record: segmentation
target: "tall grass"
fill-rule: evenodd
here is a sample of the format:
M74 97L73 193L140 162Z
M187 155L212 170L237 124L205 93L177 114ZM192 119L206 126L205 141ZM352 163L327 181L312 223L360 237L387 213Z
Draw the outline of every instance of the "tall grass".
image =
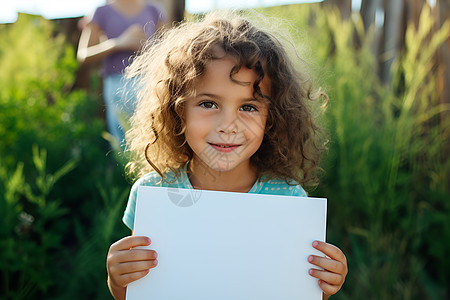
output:
M432 32L435 22L427 5L423 7L418 27L408 23L406 38L406 47L396 61L391 70L394 80L391 86L382 86L376 74L376 58L370 49L374 28L365 33L359 15L343 22L337 10L321 9L317 6L290 6L275 8L268 12L286 16L303 35L307 35L307 40L314 65L316 76L326 88L331 100L323 122L330 134L329 152L323 164L326 174L320 189L315 193L329 198L329 213L328 240L342 247L348 257L349 273L346 283L335 299L443 299L449 297L449 261L444 254L450 251L450 222L449 186L450 170L450 159L445 152L448 142L450 120L444 116L450 109L448 104L439 103L436 93L436 66L434 57L439 47L450 36L450 21L446 22L437 32Z

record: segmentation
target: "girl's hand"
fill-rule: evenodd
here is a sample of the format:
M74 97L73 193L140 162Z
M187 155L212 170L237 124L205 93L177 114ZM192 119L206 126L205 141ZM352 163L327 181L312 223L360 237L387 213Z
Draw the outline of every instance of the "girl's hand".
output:
M313 277L319 279L319 285L324 293L324 299L326 299L340 290L345 280L345 278L348 272L346 256L343 253L338 247L330 244L318 241L313 241L313 247L326 255L326 257L322 257L311 255L308 257L308 261L312 264L322 268L322 270L311 268L308 273Z
M155 267L158 263L156 258L157 256L156 252L152 250L142 249L134 249L138 246L147 246L151 244L151 240L147 237L141 236L128 236L111 245L107 257L108 284L113 295L117 299L124 299L125 297L126 288L128 284L141 278L148 274L150 269Z

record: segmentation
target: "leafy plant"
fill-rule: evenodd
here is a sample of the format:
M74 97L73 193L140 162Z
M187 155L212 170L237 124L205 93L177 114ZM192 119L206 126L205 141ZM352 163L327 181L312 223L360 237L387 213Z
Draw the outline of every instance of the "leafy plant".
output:
M46 168L47 152L35 146L33 150L33 160L37 173L34 186L27 182L23 172L23 163L19 163L13 174L9 174L2 166L0 170L0 177L2 184L0 189L1 201L0 219L4 220L0 230L0 264L3 294L6 299L25 299L36 293L45 292L57 283L54 281L56 270L47 266L52 264L55 258L61 255L59 247L64 234L59 230L57 220L69 211L61 206L61 200L49 198L50 191L61 177L73 170L76 164L76 160L70 160L53 174L47 173Z
M106 283L107 274L105 265L107 253L112 242L116 241L126 235L130 235L130 231L121 223L121 218L125 208L123 199L126 199L131 189L122 187L114 186L105 183L97 186L103 201L99 206L98 213L92 225L89 229L79 222L77 224L77 237L81 245L74 254L71 254L72 267L71 272L64 275L63 281L67 283L59 293L58 299L88 298L93 299L112 299Z
M94 251L84 251L97 237L92 235L101 232L107 225L120 223L116 210L107 209L97 186L122 191L129 189L129 184L124 180L122 162L117 162L112 155L108 155L108 143L101 137L104 130L100 102L97 95L77 90L71 91L77 66L73 49L66 44L63 36L56 33L55 26L52 22L35 16L20 15L17 23L0 27L0 62L3 67L0 77L2 84L0 91L0 171L1 175L0 194L0 215L4 224L0 228L1 238L0 263L1 267L0 284L0 299L60 298L67 289L68 281L79 287L86 283L87 276L77 267L83 263L72 258L83 255L83 260L97 263L89 265L89 274L93 274L90 290L85 293L96 298L108 296L109 291L96 288L105 282L105 252L112 241L97 240ZM119 235L125 235L124 228L108 228L109 237L117 239ZM116 202L117 207L124 205L126 198L125 193L121 193L108 200ZM92 216L102 216L101 221ZM64 160L69 162L62 167Z

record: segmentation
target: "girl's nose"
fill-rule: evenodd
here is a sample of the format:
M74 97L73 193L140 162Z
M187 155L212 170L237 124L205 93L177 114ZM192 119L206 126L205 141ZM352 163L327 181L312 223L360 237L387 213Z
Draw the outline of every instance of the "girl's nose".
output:
M238 121L239 123L238 115L231 112L223 112L220 117L217 128L217 132L219 133L232 134L236 134L238 131Z

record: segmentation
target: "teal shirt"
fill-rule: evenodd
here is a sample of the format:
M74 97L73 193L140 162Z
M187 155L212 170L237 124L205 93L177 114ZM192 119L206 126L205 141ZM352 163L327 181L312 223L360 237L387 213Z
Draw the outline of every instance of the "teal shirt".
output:
M180 175L176 176L174 172L168 172L165 179L163 181L157 172L150 172L139 179L133 184L125 211L122 219L126 226L132 230L134 226L134 220L138 186L170 187L175 188L193 189L193 187L189 180L187 173L187 164L182 168L180 168ZM284 180L276 179L264 180L264 177L260 177L254 184L248 193L261 194L266 194L292 196L307 197L305 190L296 182L290 179L289 184Z

